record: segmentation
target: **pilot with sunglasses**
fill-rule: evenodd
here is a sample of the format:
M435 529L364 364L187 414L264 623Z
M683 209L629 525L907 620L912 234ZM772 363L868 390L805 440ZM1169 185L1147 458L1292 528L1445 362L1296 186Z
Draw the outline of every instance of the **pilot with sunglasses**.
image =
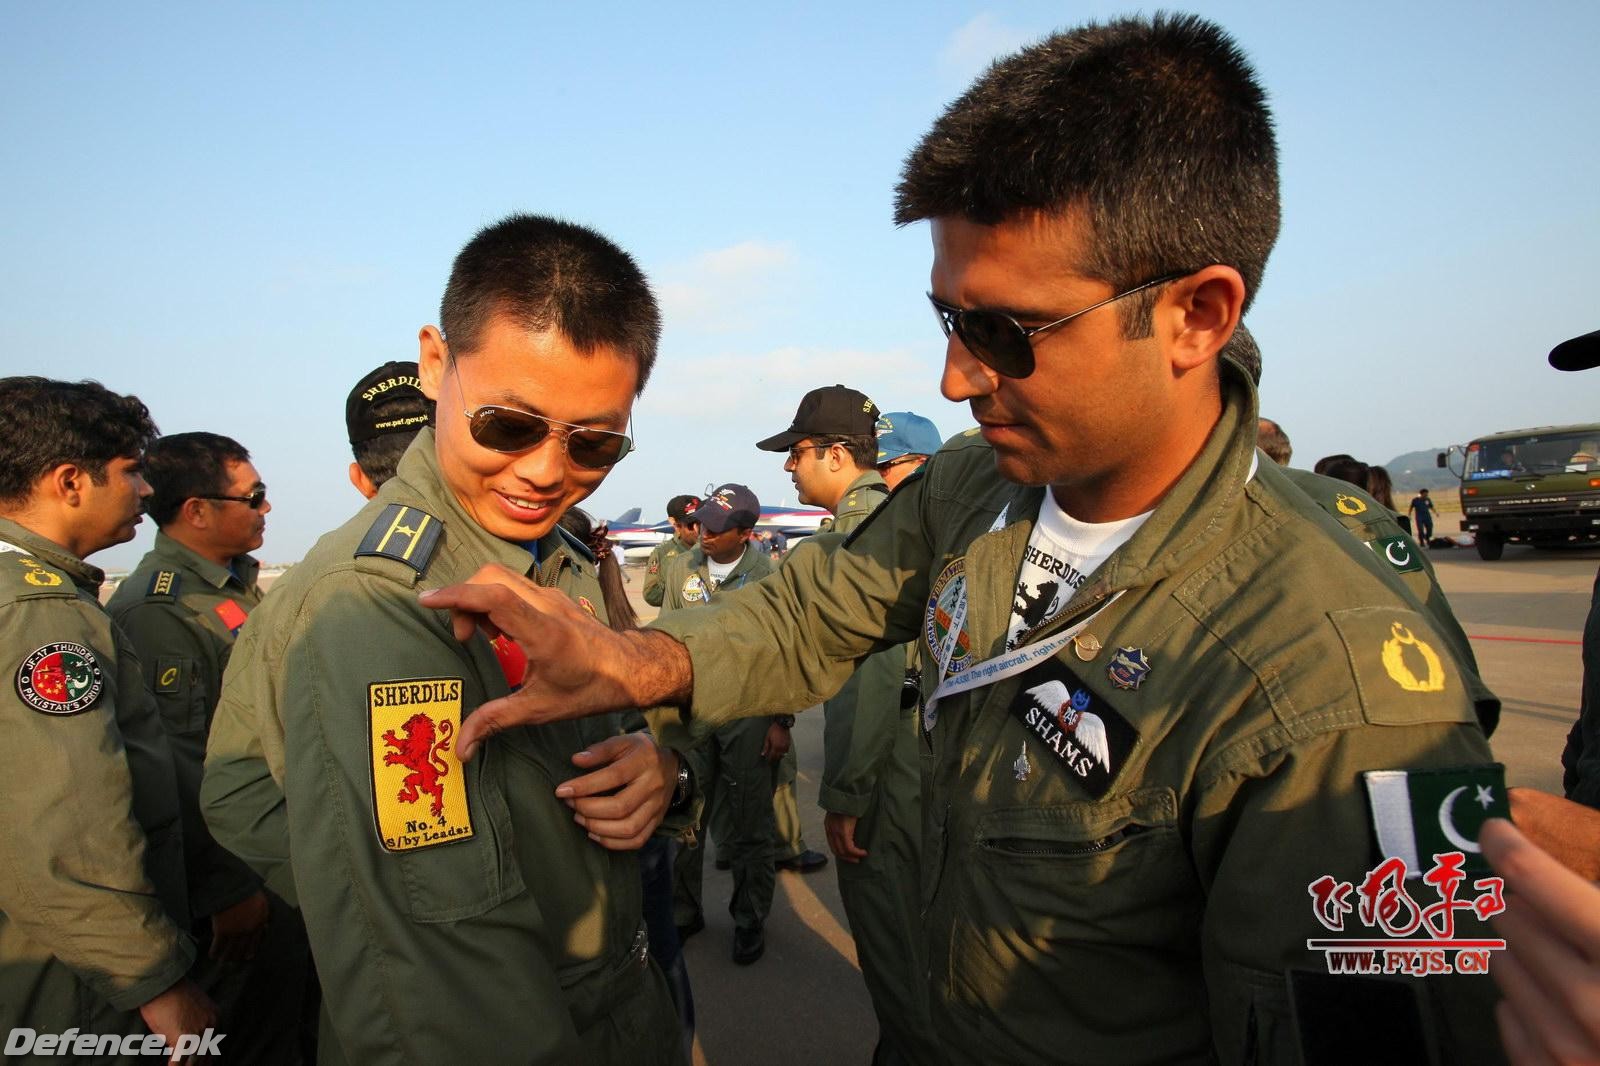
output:
M301 1034L299 995L265 995L266 990L302 986L310 974L310 960L300 919L282 899L264 890L261 878L213 839L199 813L199 793L207 734L236 637L263 595L256 581L260 563L249 553L262 545L266 516L273 508L247 449L228 437L203 431L163 436L146 451L144 473L154 492L145 507L157 526L154 546L120 584L106 609L129 636L145 667L144 680L160 711L172 747L183 809L191 916L204 953L194 976L218 1003L221 1028L228 1033L230 1062L294 1062Z
M418 604L418 592L465 580L492 561L559 593L563 611L606 620L594 556L556 523L630 451L629 412L654 358L660 318L646 279L626 253L592 230L547 218L517 214L480 232L457 256L440 311L444 331L429 325L420 334L419 378L436 409L434 426L420 431L375 499L316 545L274 588L234 651L207 754L206 814L220 840L260 854L256 825L286 822L290 860L338 1052L350 1062L682 1063L677 1015L660 969L649 962L636 853L669 811L686 821L693 791L678 754L657 746L638 711L513 732L469 764L460 762L454 740L477 706L522 684L527 662L517 648L486 633L452 630L448 616ZM284 789L277 811L261 802L266 775Z
M922 654L922 909L932 1024L942 1059L958 1063L1353 1062L1388 1057L1482 1062L1493 1050L1493 983L1480 974L1434 975L1404 983L1330 974L1321 939L1381 935L1350 909L1319 913L1310 885L1361 885L1388 860L1413 855L1426 870L1440 842L1459 839L1470 879L1480 859L1471 835L1505 795L1457 656L1391 567L1355 542L1271 463L1256 463L1257 395L1245 372L1219 356L1260 282L1280 224L1275 136L1265 94L1238 45L1218 26L1191 15L1124 17L1055 34L991 65L910 152L897 193L896 222L931 222L933 308L946 334L940 390L969 406L979 428L951 440L835 551L797 553L769 580L623 635L557 616L551 598L513 573L425 597L513 637L534 662L529 686L477 713L461 743L470 758L500 728L642 703L680 703L701 727L806 706L837 691L868 653L915 638ZM1420 907L1440 902L1411 866L1407 890ZM1488 934L1475 915L1457 935Z

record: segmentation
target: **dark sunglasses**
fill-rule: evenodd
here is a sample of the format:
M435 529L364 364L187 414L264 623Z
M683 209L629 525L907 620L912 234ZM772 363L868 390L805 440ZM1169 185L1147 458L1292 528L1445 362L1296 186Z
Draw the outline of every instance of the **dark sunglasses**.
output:
M500 453L513 454L533 449L553 433L560 439L567 455L575 465L588 469L605 469L615 464L631 452L634 443L627 434L590 428L553 419L520 409L485 404L473 410L463 410L472 439L481 446ZM464 400L464 381L461 376L459 361L453 361Z
M1142 291L1184 277L1184 273L1170 273L1142 283L1054 321L1036 327L1024 327L1008 314L995 310L962 308L948 304L927 293L947 338L954 332L973 356L1001 375L1012 378L1026 378L1034 372L1035 364L1032 337L1056 328L1082 315Z
M260 486L246 495L200 494L196 498L209 500L228 501L244 503L252 510L259 510L266 500L267 490L265 486Z

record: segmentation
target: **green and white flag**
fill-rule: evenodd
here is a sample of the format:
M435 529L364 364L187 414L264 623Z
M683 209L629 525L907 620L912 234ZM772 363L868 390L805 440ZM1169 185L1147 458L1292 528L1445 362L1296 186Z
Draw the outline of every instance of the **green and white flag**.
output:
M1371 803L1373 822L1382 859L1396 857L1405 860L1409 877L1420 877L1433 863L1435 855L1456 850L1465 854L1467 872L1485 874L1491 872L1477 844L1478 834L1487 818L1510 818L1502 764L1496 764L1440 770L1398 770L1370 771L1363 774Z

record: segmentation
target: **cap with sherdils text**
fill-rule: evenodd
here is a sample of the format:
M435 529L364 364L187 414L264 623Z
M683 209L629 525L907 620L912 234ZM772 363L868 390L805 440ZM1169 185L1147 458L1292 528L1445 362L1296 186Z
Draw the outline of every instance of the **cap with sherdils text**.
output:
M414 362L391 361L365 375L347 396L346 415L348 440L354 444L395 432L415 432L432 421L434 405L421 391L418 363Z
M878 407L864 394L841 384L811 390L802 398L790 429L756 443L758 449L776 452L785 451L808 437L831 436L872 436L879 416Z
M698 506L690 516L698 522L704 531L716 534L732 528L753 528L760 519L760 504L754 493L746 486L730 483L720 486L699 502Z

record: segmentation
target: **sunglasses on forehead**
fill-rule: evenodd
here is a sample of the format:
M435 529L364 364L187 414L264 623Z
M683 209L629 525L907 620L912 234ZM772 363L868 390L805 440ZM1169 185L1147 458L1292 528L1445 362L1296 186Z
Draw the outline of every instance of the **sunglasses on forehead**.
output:
M627 434L591 428L556 420L521 409L495 405L483 405L464 412L472 439L481 446L500 453L513 454L531 450L553 434L559 438L567 455L576 466L588 469L605 469L615 464L631 452L634 442ZM459 384L465 385L460 373L460 362L453 360Z
M199 494L196 498L209 500L238 502L246 504L251 510L259 510L266 500L267 490L264 485L256 488L246 495L206 494Z
M1034 372L1035 364L1032 337L1063 325L1080 316L1139 292L1183 277L1184 273L1169 273L1142 283L1053 321L1034 327L1024 327L1008 314L996 310L963 308L940 301L931 292L927 294L947 338L954 332L973 356L1002 376L1013 378L1026 378Z

